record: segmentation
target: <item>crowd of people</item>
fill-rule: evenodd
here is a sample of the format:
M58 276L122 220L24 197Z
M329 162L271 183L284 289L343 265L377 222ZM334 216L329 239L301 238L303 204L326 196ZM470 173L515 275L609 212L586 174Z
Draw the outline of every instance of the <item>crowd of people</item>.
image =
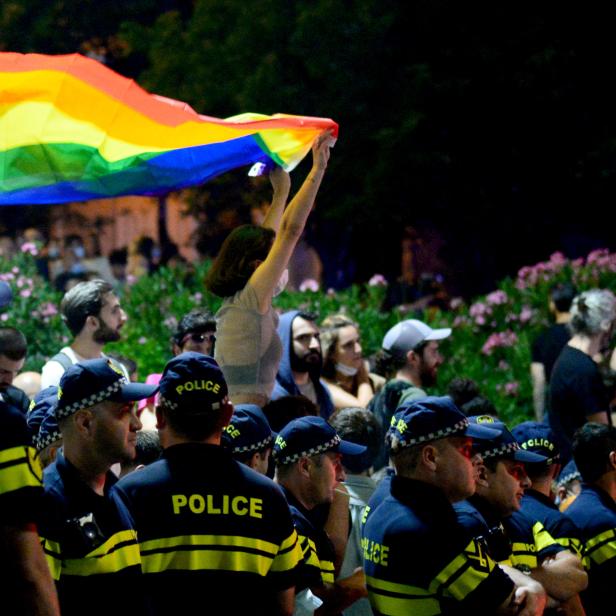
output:
M609 355L616 317L616 299L609 291L556 289L557 300L568 291L571 307L557 304L569 326L557 344L549 333L535 344L532 371L536 388L537 419L508 427L475 384L460 376L445 391L435 392L439 367L446 360L438 344L456 333L410 318L388 330L374 362L363 356L359 326L343 314L329 315L319 323L315 315L293 310L278 316L271 300L284 284L284 272L311 210L329 158L328 134L313 147L313 169L288 207L289 177L281 171L273 172L274 202L261 227L249 225L229 236L205 284L225 301L216 316L197 308L179 320L164 370L140 384L132 360L105 352L105 344L120 339L127 318L113 284L99 279L80 281L65 292L59 308L72 339L48 360L28 394L18 386L28 347L24 334L11 327L0 328L0 563L9 613L45 615L282 614L412 615L453 614L609 614L610 579L616 570L616 428L612 427L609 390L597 365L600 355Z

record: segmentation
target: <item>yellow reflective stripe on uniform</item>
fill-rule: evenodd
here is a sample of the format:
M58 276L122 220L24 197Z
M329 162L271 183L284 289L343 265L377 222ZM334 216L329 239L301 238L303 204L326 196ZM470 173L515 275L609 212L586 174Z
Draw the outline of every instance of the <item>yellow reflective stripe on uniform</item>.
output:
M538 553L544 549L554 545L554 544L558 543L543 525L541 522L537 521L532 528L533 535L535 543L536 552Z
M334 577L334 563L331 561L323 560L319 560L319 566L321 573L321 577L323 582L333 584L335 580Z
M21 489L27 487L40 487L42 484L42 470L40 462L34 449L28 446L19 446L0 451L0 495Z
M41 545L52 577L56 582L60 579L61 575L62 561L60 544L56 542L40 536Z
M531 544L520 542L512 542L512 552L509 558L503 562L517 568L521 566L528 567L532 569L536 568L538 565L538 559L535 550L535 543Z
M313 540L305 536L299 535L298 536L302 552L302 556L303 560L306 565L315 567L320 569L319 560L317 555L316 546Z
M237 536L201 535L186 535L140 542L140 548L143 572L148 574L171 570L222 570L254 573L265 577L271 569L272 563L278 551L278 546L274 543L259 539Z
M588 540L585 546L585 558L589 560L588 565L593 564L600 565L616 556L616 529L609 529Z
M81 558L69 559L64 559L62 563L62 575L86 576L111 573L115 573L132 566L139 565L140 559L136 533L134 530L126 530L116 533L96 549Z
M411 614L415 616L434 616L442 612L439 602L434 593L422 588L410 585L395 583L375 578L370 576L365 576L371 605L380 613L386 616L407 616Z
M271 565L271 572L276 573L285 572L293 569L302 561L302 551L300 547L296 530L294 528L292 534L280 544L280 547Z
M572 537L561 537L559 538L555 538L555 540L558 544L574 553L576 555L581 557L583 547L581 542L579 539Z
M484 551L480 543L473 539L466 547L463 552L455 558L435 577L430 586L430 590L435 593L442 587L445 596L449 596L458 601L462 601L484 581L495 567L495 563Z

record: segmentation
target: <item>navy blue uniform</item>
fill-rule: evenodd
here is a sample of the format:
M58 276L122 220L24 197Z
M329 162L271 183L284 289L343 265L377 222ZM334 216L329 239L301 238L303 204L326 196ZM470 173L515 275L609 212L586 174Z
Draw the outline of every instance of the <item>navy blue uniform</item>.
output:
M43 478L47 510L39 530L52 575L56 581L63 616L78 615L139 615L144 613L144 603L139 584L141 576L139 551L135 531L130 529L126 518L110 499L108 493L116 479L112 472L107 472L104 496L97 494L81 479L76 468L59 452L54 463L45 469Z
M582 534L584 562L589 578L588 588L580 594L587 616L602 615L609 612L609 606L613 604L613 586L616 579L616 503L606 492L595 486L584 484L581 492L565 512L579 529Z
M324 529L315 519L293 496L289 491L283 488L291 513L294 525L297 531L299 544L302 552L302 561L298 571L296 594L307 588L313 588L327 583L333 584L335 580L334 567L335 552L334 547Z
M582 548L581 533L569 517L565 516L558 508L549 497L533 489L527 489L521 503L521 512L533 520L540 521L550 535L561 545L571 551L575 554L581 556Z
M455 511L440 489L425 483L395 476L391 482L391 493L368 515L363 530L362 547L370 602L376 614L391 616L431 616L436 614L491 613L508 598L514 588L513 582L486 553L481 543L457 522Z
M526 572L538 567L544 559L565 549L548 532L540 521L531 518L519 511L508 517L500 518L485 499L478 496L474 496L466 501L454 505L460 523L475 537L482 537L485 544L492 557L500 563L509 565Z
M294 586L296 571L301 555L296 533L286 501L279 487L270 480L234 460L227 450L215 445L188 443L166 448L162 459L122 479L113 490L113 498L124 505L130 514L132 526L137 530L147 593L152 599L153 613L161 615L203 613L213 606L228 606L229 613L270 615L275 593Z
M42 483L42 470L34 448L31 444L31 438L24 415L16 408L0 400L0 523L20 525L34 522L36 513L40 510L40 502L43 494Z

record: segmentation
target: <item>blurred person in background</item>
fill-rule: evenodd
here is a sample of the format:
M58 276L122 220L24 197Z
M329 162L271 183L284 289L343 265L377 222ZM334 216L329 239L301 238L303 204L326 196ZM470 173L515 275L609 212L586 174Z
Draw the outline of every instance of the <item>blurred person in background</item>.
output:
M561 458L565 464L571 457L571 444L575 430L588 422L611 424L609 392L603 381L595 359L601 356L609 346L616 319L616 298L610 290L593 289L582 293L573 300L569 325L572 336L561 352L553 368L550 383L550 406L548 420L561 450Z
M542 421L546 407L550 378L554 365L563 348L569 340L571 335L567 325L570 319L570 306L577 293L575 287L569 283L560 283L552 288L550 292L549 307L550 314L554 317L555 323L541 333L532 344L531 376L533 388L533 400L536 420Z

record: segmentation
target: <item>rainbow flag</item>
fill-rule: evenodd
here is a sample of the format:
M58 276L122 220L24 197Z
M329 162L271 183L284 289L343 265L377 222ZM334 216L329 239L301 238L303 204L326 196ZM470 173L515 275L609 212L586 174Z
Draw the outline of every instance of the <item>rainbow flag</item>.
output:
M252 113L221 119L199 115L185 103L148 93L131 80L123 77L96 61L79 55L50 56L34 54L0 53L0 205L60 203L131 194L156 195L202 183L229 170L258 162L278 164L288 170L293 169L310 150L315 139L323 130L332 129L335 138L339 127L329 119L278 114L271 116Z

